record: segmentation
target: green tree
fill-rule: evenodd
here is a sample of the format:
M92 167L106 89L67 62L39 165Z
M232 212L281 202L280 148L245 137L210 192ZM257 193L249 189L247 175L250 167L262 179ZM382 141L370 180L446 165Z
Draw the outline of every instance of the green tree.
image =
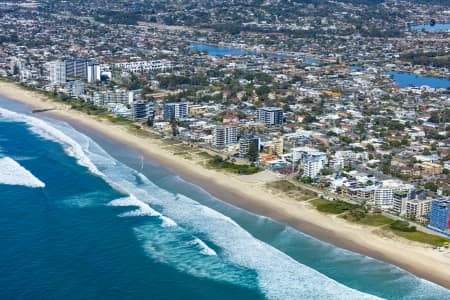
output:
M428 182L424 184L424 187L429 190L435 192L437 191L438 187L439 186L435 183L431 182Z
M259 156L258 150L254 142L250 142L249 149L247 155L248 160L251 162L256 162Z
M174 137L177 136L178 132L177 123L175 116L175 115L173 112L170 123L172 127L172 134Z
M306 184L311 184L312 182L312 181L311 177L307 176L303 176L300 178L300 182Z

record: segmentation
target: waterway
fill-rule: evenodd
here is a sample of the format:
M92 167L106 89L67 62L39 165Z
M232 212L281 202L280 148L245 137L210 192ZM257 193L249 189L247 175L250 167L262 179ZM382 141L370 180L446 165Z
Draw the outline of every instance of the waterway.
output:
M428 86L434 88L450 88L450 79L436 77L430 76L425 76L414 74L416 73L405 72L389 71L388 74L392 76L397 85L401 87L416 86Z
M446 31L450 31L450 23L438 23L433 26L429 24L423 25L418 25L409 27L413 30L421 30L423 29L429 31L440 31L442 30Z
M262 51L262 52L246 50L247 49L238 48L224 47L215 45L199 43L191 43L190 48L191 52L192 50L203 51L207 51L208 55L213 56L227 56L225 55L242 56L249 55L260 56L265 55L269 57L278 58L294 58L294 56L289 55L281 53L268 52ZM304 59L309 64L314 64L317 62L313 59Z

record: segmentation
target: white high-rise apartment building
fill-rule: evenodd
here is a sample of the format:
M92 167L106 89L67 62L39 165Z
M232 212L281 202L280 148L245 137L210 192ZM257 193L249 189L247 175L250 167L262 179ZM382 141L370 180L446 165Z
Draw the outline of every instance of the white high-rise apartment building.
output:
M229 145L237 144L237 140L238 128L235 126L216 126L214 130L214 146L217 148L222 148Z
M431 208L432 199L430 198L428 199L419 199L407 200L406 203L406 210L404 214L405 215L409 218L415 218L420 219L422 216L429 215Z
M100 81L101 79L101 69L99 64L97 63L88 63L87 68L87 81L90 83L92 83L96 81Z
M57 60L59 61L54 61L49 63L49 68L50 78L49 78L52 85L62 85L66 83L66 67L65 62L61 61Z
M384 180L381 185L376 187L373 194L373 205L384 208L394 208L394 193L402 194L400 193L410 194L414 190L414 186L410 184L406 184L396 180Z
M102 106L112 103L120 103L125 105L133 103L130 100L130 96L132 100L131 92L125 90L121 90L117 89L119 90L111 91L95 92L92 97L92 102L97 105Z
M301 168L303 171L303 176L307 176L311 178L312 178L316 177L325 166L328 162L327 156L326 153L317 151L318 152L314 152L308 153L304 156L303 157L301 161Z

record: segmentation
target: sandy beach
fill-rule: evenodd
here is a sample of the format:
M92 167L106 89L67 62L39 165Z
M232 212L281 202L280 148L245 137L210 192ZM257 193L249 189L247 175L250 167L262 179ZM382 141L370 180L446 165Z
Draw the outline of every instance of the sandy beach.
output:
M274 193L266 188L266 181L278 180L269 173L265 173L248 176L241 176L229 174L205 168L195 160L189 159L179 155L174 155L173 151L168 150L161 141L153 138L140 136L131 132L124 126L112 124L108 121L73 110L64 104L52 102L39 94L22 89L14 84L0 81L0 96L21 102L36 109L54 109L45 113L73 124L80 124L136 149L151 159L172 170L181 176L184 180L200 186L214 196L242 208L280 221L308 234L341 247L394 264L420 277L450 288L450 253L435 251L431 246L410 241L394 235L387 235L376 228L350 223L335 216L323 214L314 209L311 204L306 201L296 201L280 193Z

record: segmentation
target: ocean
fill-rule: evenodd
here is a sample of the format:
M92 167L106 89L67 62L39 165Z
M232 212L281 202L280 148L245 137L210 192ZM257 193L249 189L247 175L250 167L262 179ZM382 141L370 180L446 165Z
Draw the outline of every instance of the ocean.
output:
M79 125L71 125L48 117L32 115L29 108L0 97L0 294L1 299L270 299L450 299L450 291L413 275L395 266L328 244L276 221L240 209L213 197L202 189L183 180L173 172L144 157L138 152Z

